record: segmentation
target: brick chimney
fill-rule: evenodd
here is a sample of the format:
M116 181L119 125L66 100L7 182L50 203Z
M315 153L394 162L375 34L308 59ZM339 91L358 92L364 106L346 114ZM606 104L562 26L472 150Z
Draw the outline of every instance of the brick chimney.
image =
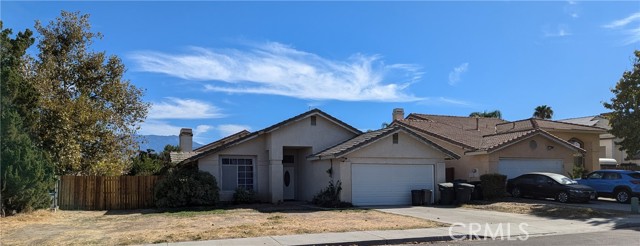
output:
M395 108L394 110L393 108L392 119L393 121L397 120L401 120L404 119L404 109L402 108Z
M192 129L190 128L183 128L180 130L179 139L179 147L181 152L190 152L193 150L192 147L192 140L193 136Z

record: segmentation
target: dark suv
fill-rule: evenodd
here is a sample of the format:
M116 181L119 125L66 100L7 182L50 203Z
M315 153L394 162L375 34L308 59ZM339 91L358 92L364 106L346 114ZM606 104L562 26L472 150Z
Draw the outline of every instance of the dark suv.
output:
M600 171L595 171L589 174L584 178L576 180L578 183L592 187L597 191L598 196L614 198L621 203L628 203L633 196L640 197L640 172L624 170L598 170Z

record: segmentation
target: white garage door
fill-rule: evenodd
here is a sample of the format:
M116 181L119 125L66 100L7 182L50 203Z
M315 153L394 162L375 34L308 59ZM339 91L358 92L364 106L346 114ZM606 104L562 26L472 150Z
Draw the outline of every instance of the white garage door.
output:
M352 204L357 205L411 205L411 189L427 189L434 190L434 165L415 165L393 164L352 164Z
M563 161L556 159L499 159L498 172L507 176L508 179L514 178L522 174L530 172L547 172L560 174L564 174Z

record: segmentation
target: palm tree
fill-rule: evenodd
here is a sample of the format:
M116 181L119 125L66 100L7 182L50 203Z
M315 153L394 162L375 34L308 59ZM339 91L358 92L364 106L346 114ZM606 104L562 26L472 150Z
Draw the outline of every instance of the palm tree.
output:
M475 117L492 118L496 118L501 119L501 112L498 110L496 110L488 112L486 110L483 112L473 112L468 116L471 117Z
M533 114L533 117L541 119L551 119L553 116L553 111L550 106L545 105L541 105L536 107Z

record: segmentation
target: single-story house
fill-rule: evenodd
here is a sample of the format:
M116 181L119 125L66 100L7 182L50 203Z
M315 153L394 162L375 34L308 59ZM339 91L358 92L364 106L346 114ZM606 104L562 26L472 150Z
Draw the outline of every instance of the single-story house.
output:
M481 174L490 173L501 173L513 178L523 173L536 171L557 173L566 175L571 172L575 164L582 165L588 170L599 170L600 135L606 132L603 128L534 118L510 122L503 119L433 115L412 113L405 118L403 109L395 109L393 115L394 120L390 126L402 126L417 132L426 139L453 152L462 158L445 160L446 168L453 168L453 176L449 179L462 179L470 181L478 181Z
M254 190L261 201L277 203L287 200L301 200L310 201L318 192L327 187L330 181L342 183L341 200L358 205L405 205L411 203L411 189L431 189L436 193L432 200L436 199L437 193L436 184L445 181L445 160L461 158L458 154L426 138L424 134L403 125L398 125L365 133L318 109L314 109L255 132L241 132L191 151L191 143L192 134L190 129L182 129L180 135L180 144L182 152L170 154L173 162L178 162L182 165L197 165L200 170L208 172L215 176L221 189L221 200L231 200L235 189L239 187Z

